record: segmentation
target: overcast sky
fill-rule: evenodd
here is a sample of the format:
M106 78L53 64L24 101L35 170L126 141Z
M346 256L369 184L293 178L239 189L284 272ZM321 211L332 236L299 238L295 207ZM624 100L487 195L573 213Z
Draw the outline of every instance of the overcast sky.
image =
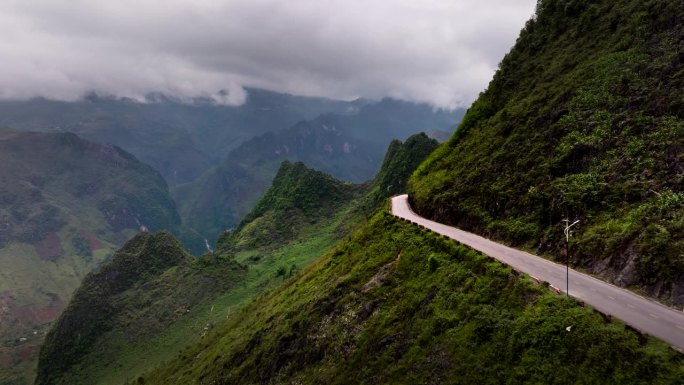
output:
M486 87L503 55L510 49L526 20L532 16L537 0L105 0L0 0L0 99L20 99L38 96L63 100L74 100L89 92L139 98L150 92L161 92L184 98L212 95L223 89L230 92L221 102L232 104L243 102L245 85L301 95L310 95L349 99L357 97L378 98L388 96L409 100L429 102L442 107L466 106Z

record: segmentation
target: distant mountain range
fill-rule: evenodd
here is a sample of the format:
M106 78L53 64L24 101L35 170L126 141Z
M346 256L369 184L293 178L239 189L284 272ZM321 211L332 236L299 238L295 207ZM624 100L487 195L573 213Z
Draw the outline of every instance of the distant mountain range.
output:
M318 98L302 97L249 88L247 101L239 107L219 105L207 100L198 99L193 103L182 102L163 95L150 95L148 102L91 95L78 102L64 102L41 99L22 101L0 101L0 125L17 130L60 132L73 132L86 139L120 146L161 172L170 185L192 181L209 168L219 163L227 153L242 142L262 133L288 127L302 120L312 119L323 113L353 113L368 102L363 99L349 102Z
M362 99L347 102L323 98L294 96L249 87L246 102L239 107L220 105L208 100L198 99L191 103L182 102L163 95L150 95L147 102L91 95L78 102L64 102L41 99L22 101L0 101L0 126L22 131L73 132L85 139L119 146L159 171L171 186L193 181L210 168L220 164L230 151L249 139L267 132L286 129L301 121L312 120L325 113L339 116L356 115L374 125L373 130L383 134L394 133L389 138L366 132L375 139L386 141L419 132L424 125L426 130L438 129L453 131L464 111L444 112L435 111L434 117L430 106L390 100L378 102ZM389 120L388 115L402 110L406 112ZM371 105L377 106L362 112L362 108ZM409 132L403 129L411 125ZM383 110L387 113L379 114Z
M461 110L450 112L433 110L430 106L387 99L380 102L365 105L356 112L347 114L329 113L309 121L302 121L288 128L270 132L252 138L231 151L220 165L208 171L195 182L173 188L173 194L179 205L184 222L208 239L214 239L223 230L235 227L270 184L282 160L299 161L328 173L339 179L358 183L370 180L380 167L387 144L394 139L403 140L418 131L436 129L448 130L453 128L453 123L460 120Z
M302 97L256 89L247 89L248 96L245 104L236 107L220 105L201 99L187 104L162 95L151 95L146 103L123 99L91 95L78 102L62 102L40 99L25 101L0 101L0 125L23 131L72 132L87 140L119 146L159 171L171 188L182 217L183 222L211 243L222 230L235 227L270 184L282 160L301 161L345 181L362 182L372 178L379 168L387 145L393 139L404 139L420 131L430 132L442 139L456 127L465 111L460 109L451 111L436 109L429 105L390 99L375 101L360 99L348 102L322 98ZM182 241L196 254L206 250L204 242L188 232Z

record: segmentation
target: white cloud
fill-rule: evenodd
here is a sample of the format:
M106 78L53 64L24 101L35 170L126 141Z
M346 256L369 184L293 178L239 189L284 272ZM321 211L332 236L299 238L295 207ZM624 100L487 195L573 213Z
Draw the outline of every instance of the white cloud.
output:
M35 96L71 100L91 91L139 98L150 92L163 92L182 98L213 95L228 104L241 103L245 98L240 86L258 87L297 94L342 98L390 96L447 106L468 105L487 84L504 54L510 49L526 20L532 15L536 0L289 0L124 0L110 1L82 0L3 0L0 4L0 56L3 62L0 74L0 98L27 98ZM219 90L227 90L228 94L218 95Z

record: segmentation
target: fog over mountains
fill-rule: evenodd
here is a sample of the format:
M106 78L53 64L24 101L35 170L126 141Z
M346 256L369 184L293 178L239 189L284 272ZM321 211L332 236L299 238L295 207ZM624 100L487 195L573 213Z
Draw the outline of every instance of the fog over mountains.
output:
M228 0L135 0L105 1L3 0L0 4L0 278L0 385L265 384L684 384L684 98L684 3L680 0Z
M245 101L244 87L257 87L300 95L321 96L351 100L361 96L379 99L386 96L430 103L443 107L463 107L472 102L492 76L499 60L514 42L517 32L534 11L535 0L481 1L378 1L308 0L284 3L276 0L241 1L200 0L95 2L83 0L65 2L8 0L0 3L0 33L5 37L0 44L3 67L0 77L0 99L21 99L39 96L61 100L77 100L90 91L141 100L151 92L159 92L187 100L198 97L210 97L220 104L239 105Z

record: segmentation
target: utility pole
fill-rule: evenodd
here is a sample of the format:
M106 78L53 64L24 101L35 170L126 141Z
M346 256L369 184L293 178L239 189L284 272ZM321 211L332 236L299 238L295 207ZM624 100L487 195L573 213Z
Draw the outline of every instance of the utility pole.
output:
M566 238L566 296L569 296L569 258L570 260L569 246L570 228L580 222L579 220L575 220L571 225L569 219L564 219L565 225L564 233Z

